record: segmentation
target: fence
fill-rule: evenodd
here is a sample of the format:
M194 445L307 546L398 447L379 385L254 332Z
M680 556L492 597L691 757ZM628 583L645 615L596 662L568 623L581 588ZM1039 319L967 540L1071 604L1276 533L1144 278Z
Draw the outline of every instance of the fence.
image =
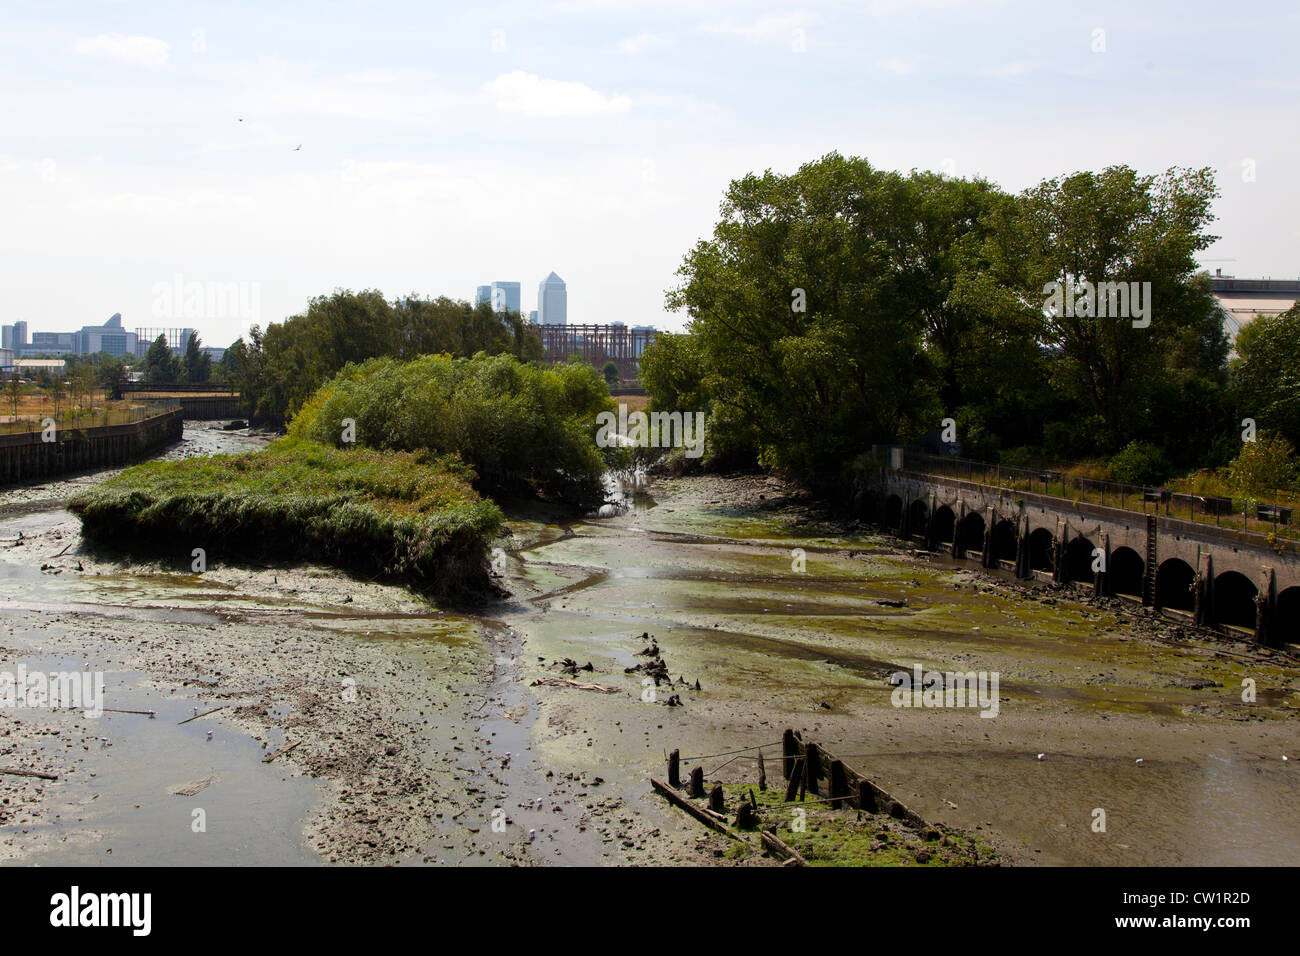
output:
M170 401L166 402L156 401L147 404L97 410L77 410L65 411L55 414L43 414L33 419L24 419L0 424L0 434L20 434L41 432L45 430L45 422L53 419L56 431L93 428L114 425L128 425L181 409L180 402Z

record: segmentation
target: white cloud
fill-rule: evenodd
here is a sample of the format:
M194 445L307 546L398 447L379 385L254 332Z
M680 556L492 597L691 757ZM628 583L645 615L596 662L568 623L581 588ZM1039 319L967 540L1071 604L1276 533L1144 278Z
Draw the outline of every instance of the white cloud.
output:
M485 87L485 92L494 99L498 110L504 112L544 117L581 116L624 111L630 108L631 100L625 96L607 96L579 82L547 79L520 70L499 76Z
M982 75L999 78L1013 78L1022 76L1038 68L1038 64L1030 61L1016 61L989 68L981 71Z
M107 58L130 65L150 69L159 69L166 65L170 50L169 44L161 39L143 36L130 36L115 33L77 39L73 49L78 55Z
M668 38L662 35L645 32L625 38L619 42L619 51L627 55L637 55L650 49L661 47L667 44Z

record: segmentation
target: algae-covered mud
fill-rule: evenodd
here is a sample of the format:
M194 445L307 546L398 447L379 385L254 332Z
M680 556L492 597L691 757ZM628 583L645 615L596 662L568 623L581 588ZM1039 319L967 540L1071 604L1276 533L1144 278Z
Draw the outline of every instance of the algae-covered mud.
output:
M1116 606L1091 605L1047 588L1029 594L969 566L901 551L892 541L827 521L772 479L700 477L628 485L627 509L609 518L562 520L510 507L496 565L510 597L472 612L443 610L396 585L382 585L324 567L211 566L197 575L184 563L128 564L98 556L82 542L61 488L27 489L0 501L0 670L101 672L103 715L38 706L0 708L0 766L46 776L0 775L0 859L12 863L668 864L773 865L778 862L705 828L650 790L672 749L724 788L730 810L753 789L763 820L812 863L866 865L1291 863L1300 847L1300 786L1295 771L1300 671L1291 659L1181 633ZM778 745L787 726L828 749L926 820L926 829L810 803L800 824L783 801ZM897 707L891 673L923 671L997 673L996 716L972 707ZM191 449L255 448L265 437L186 427ZM758 791L758 747L765 754L768 791ZM653 660L668 674L658 685L647 674Z

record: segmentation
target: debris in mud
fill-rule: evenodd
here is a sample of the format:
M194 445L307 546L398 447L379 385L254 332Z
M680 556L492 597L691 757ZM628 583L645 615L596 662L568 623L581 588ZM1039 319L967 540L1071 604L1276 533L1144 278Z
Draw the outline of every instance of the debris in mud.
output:
M185 796L193 796L205 790L217 779L215 774L207 777L192 781L169 788L169 792L174 795Z
M591 690L606 694L618 693L619 688L592 682L586 682L548 676L540 678L532 682L531 686L547 686L570 687L578 689Z

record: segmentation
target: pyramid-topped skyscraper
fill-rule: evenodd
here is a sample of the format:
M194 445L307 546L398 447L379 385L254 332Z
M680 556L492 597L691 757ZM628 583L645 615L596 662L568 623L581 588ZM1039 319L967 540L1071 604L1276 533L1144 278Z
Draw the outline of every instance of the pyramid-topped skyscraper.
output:
M539 283L538 296L537 320L539 324L567 325L567 289L564 281L553 271Z

